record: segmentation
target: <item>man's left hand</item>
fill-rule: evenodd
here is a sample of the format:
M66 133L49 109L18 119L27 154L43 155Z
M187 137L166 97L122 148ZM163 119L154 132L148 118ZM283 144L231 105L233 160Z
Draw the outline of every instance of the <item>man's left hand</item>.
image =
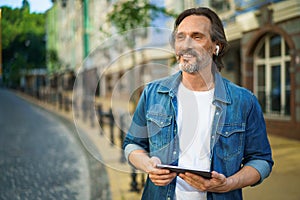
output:
M200 176L190 173L179 174L180 177L193 187L201 191L204 191L221 193L230 191L230 187L229 187L231 179L227 178L222 174L221 174L214 171L212 173L212 178L210 179L206 179Z

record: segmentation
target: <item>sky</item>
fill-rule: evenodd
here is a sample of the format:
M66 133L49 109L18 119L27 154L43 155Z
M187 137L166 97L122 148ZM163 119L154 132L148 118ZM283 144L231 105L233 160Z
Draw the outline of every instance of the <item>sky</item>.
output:
M43 13L47 10L52 6L52 1L50 0L26 0L29 2L30 6L30 12ZM23 0L0 0L0 7L5 6L7 6L13 8L20 8L22 5Z

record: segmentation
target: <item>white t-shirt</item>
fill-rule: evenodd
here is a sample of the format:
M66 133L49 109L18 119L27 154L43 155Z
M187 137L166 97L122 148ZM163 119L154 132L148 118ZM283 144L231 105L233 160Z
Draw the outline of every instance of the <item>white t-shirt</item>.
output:
M178 166L206 171L210 171L210 140L212 123L215 107L212 103L214 93L214 89L207 91L192 91L188 89L181 83L178 90L178 115L177 120L178 124L179 146L180 144L179 161ZM206 192L202 192L194 188L179 177L177 177L177 182L175 192L176 200L182 200L188 198L190 200L207 200Z

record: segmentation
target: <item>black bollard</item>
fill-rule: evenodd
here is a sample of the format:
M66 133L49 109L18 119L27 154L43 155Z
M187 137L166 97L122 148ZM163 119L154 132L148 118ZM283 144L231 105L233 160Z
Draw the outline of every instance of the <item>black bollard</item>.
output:
M114 120L112 110L112 108L110 108L108 118L109 116L110 131L110 135L111 143L112 147L115 143L114 140Z
M145 174L143 173L141 173L141 187L143 188L145 185Z
M58 95L59 109L62 110L63 108L63 97L61 93L58 94Z
M87 102L86 98L83 98L82 105L82 114L83 112L82 116L82 120L85 122L86 122L88 113L87 112Z
M122 114L120 116L120 140L121 146L120 144L121 150L121 156L120 161L121 163L125 163L126 161L126 159L122 148L124 140L125 132L124 133L125 124L124 120L125 116L126 115Z
M96 126L94 124L94 105L93 107L94 103L95 102L91 102L89 103L90 107L90 121L91 125L90 123L91 127L92 127Z
M137 177L136 173L134 169L132 169L131 178L131 185L130 183L131 187L130 191L133 192L139 192L138 185L136 178Z
M69 101L68 97L66 97L64 98L65 110L67 112L69 112L70 108L69 110Z
M97 106L98 113L98 117L100 128L100 135L103 135L103 128L104 128L103 124L104 126L103 119L102 105L101 104Z
M72 109L74 113L76 118L78 119L80 115L79 114L78 101L74 99L73 102L69 102L73 105L73 109Z

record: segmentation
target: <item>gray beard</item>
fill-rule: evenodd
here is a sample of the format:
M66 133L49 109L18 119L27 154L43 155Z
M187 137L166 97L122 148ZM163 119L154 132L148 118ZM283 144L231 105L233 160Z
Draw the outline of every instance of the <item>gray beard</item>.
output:
M192 49L187 49L189 50L185 50L178 52L179 58L178 56L178 60L179 68L183 71L191 74L197 72L198 72L202 70L210 64L212 60L208 54L204 52L204 55L200 55ZM187 61L185 61L182 63L179 62L180 58L183 54L188 54L192 55L196 57L196 62L191 64Z
M199 65L195 64L188 64L187 62L185 63L179 63L179 68L183 71L191 74L199 71L201 67Z

